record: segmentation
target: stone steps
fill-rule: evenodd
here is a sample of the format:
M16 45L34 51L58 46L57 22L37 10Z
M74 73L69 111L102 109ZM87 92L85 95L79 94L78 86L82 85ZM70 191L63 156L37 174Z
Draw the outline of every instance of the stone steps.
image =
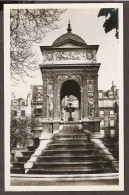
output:
M22 152L23 156L31 156L34 152L35 150L31 151L26 151Z
M17 158L18 162L24 162L24 163L28 161L30 157L31 156L22 156L24 157L19 157Z
M18 157L17 160L17 161L11 163L12 165L10 171L12 174L16 174L14 173L20 174L24 174L25 172L24 165L27 161L28 160L29 160L31 156L35 151L36 147L37 148L39 144L39 138L35 137L37 138L33 138L33 146L28 146L27 149L28 151L21 152L23 156L22 157Z
M12 167L10 171L11 174L16 174L14 173L21 174L25 174L25 169L20 167L21 168L13 167Z
M47 168L47 169L51 168L56 169L61 168L65 168L66 170L66 168L70 169L71 167L71 169L82 168L95 168L93 169L98 168L96 169L101 168L102 168L106 166L106 168L110 168L111 167L111 163L106 161L94 162L96 161L92 162L77 162L79 161L73 162L59 162L57 161L52 163L48 162L50 163L46 162L36 162L33 167L33 168L38 169L43 169Z
M13 162L12 164L14 169L15 167L18 168L24 168L24 162Z
M43 169L30 169L29 174L59 174L57 175L62 174L60 175L65 174L90 174L105 173L110 173L115 172L113 168L77 168L77 167L72 169L67 167L65 168L58 168L54 169L49 167L48 169L44 168L46 169L41 168Z
M73 139L69 138L69 139L62 138L57 140L56 141L57 145L58 143L62 144L60 143L64 144L62 143L68 143L69 145L74 144L83 143L81 144L85 143L84 144L89 142L87 140L82 138L83 139Z
M69 143L56 143L54 144L49 144L49 149L72 149L70 148L74 149L72 148L77 149L84 149L89 148L93 149L94 148L94 144L90 143L73 143L67 144Z
M33 167L29 170L28 174L44 174L49 175L47 174L55 175L74 174L72 175L79 174L91 174L110 173L114 173L116 172L114 168L112 166L112 162L108 160L106 156L102 151L101 149L96 146L93 142L89 141L88 137L83 131L79 131L78 132L77 127L75 133L73 128L72 127L72 131L68 131L68 125L67 127L67 131L63 131L58 134L54 135L53 140L50 144L47 145L46 149L42 151L42 153L34 163ZM23 156L24 157L18 157L18 161L11 164L14 166L11 169L11 173L15 173L13 174L20 173L25 173L24 166L24 165L34 152L37 146L37 140L35 140L35 142L34 146L30 146L28 147L28 151L24 152L22 152ZM65 133L68 132L68 134Z
M80 137L87 138L87 135L85 134L79 133L81 134L58 134L57 133L56 138L62 137L69 138L69 137L74 138L79 138Z
M52 149L45 150L44 149L43 154L48 155L59 155L60 153L61 157L63 154L64 156L67 155L79 155L94 154L92 155L97 154L98 154L100 149L96 148L98 149L60 149L50 150Z
M39 159L40 162L54 162L58 160L58 162L76 162L76 161L80 162L87 161L91 160L92 161L94 160L99 161L108 159L104 156L106 155L82 155L84 156L80 155L75 155L75 154L73 155L69 154L71 155L60 156L62 155L52 156L54 155L50 156L47 156L43 155L45 156L40 156Z
M66 135L64 130L64 135L63 132L62 132L57 135L55 135L52 143L48 145L46 149L42 152L41 156L39 156L38 161L34 163L34 166L29 170L28 174L60 174L90 174L107 173L111 173L115 172L114 167L113 169L112 164L102 152L100 148L97 148L95 144L89 141L87 135L79 131L78 135L77 132L73 134L70 133Z

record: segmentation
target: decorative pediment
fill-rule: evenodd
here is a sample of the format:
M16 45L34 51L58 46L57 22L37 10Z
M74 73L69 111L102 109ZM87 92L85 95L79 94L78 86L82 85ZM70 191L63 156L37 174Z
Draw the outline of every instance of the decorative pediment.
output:
M41 51L43 56L43 64L58 64L79 64L77 63L84 64L92 64L97 62L96 58L96 54L98 49L98 45L87 45L85 41L79 36L71 32L72 30L69 22L68 26L67 33L64 34L60 36L55 40L51 46L40 46Z

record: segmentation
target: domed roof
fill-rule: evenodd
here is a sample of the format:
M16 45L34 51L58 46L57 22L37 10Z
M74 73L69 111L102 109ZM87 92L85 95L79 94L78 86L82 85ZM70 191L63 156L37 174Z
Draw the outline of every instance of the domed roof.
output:
M82 38L75 34L71 33L72 30L69 22L67 30L68 32L64 34L59 37L53 42L52 46L56 46L61 44L69 40L71 40L77 42L81 44L86 45L86 43Z

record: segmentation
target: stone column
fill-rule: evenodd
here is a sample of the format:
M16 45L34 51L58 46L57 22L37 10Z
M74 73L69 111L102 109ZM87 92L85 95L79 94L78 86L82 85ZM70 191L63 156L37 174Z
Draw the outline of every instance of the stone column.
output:
M46 115L48 114L47 111L47 75L44 75L42 76L43 80L43 119L48 120L48 116Z
M60 111L60 86L58 82L57 80L57 116L59 120L61 118Z
M53 106L54 117L53 124L53 132L57 131L59 128L59 123L60 121L59 116L60 102L60 94L58 80L57 76L55 74L53 82L53 99L54 97Z
M98 76L96 73L94 76L94 117L98 117L99 116L98 113Z
M87 86L87 75L83 75L83 117L84 119L88 118L88 99Z

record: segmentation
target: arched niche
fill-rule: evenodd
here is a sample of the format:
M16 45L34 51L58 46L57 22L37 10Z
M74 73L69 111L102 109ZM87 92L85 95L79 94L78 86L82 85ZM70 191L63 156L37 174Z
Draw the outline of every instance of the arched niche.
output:
M60 105L61 111L61 118L63 121L67 121L68 119L68 115L65 110L66 109L64 108L69 106L67 105L70 101L72 103L72 107L76 108L75 109L74 114L74 120L80 120L81 106L81 89L79 84L74 80L69 80L65 81L62 85L60 92L60 103L61 107ZM67 101L67 100L71 98L71 100ZM78 103L78 107L77 105Z

